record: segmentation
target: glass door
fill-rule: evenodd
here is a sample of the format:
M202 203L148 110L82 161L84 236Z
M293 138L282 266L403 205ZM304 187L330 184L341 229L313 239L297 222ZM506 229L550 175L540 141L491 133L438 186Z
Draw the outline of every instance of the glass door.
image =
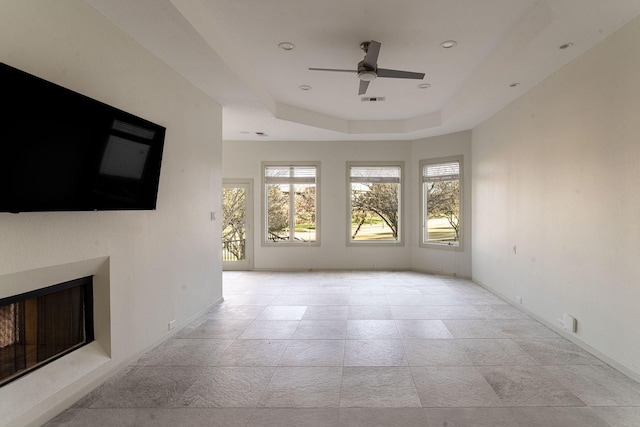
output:
M223 180L223 204L222 243L223 270L248 270L252 268L253 238L252 226L252 180Z

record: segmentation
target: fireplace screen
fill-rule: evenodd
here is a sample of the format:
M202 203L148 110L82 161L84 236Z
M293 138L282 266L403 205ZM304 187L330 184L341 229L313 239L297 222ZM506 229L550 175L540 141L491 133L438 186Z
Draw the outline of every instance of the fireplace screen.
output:
M92 277L86 277L0 300L0 387L30 371L86 344L93 340L93 316Z

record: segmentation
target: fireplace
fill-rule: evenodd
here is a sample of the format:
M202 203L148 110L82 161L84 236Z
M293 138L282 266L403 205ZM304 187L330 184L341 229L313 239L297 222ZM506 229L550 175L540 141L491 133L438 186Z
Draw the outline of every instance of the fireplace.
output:
M89 343L94 340L93 317L93 277L89 276L40 289L0 299L0 386L12 381L31 371Z

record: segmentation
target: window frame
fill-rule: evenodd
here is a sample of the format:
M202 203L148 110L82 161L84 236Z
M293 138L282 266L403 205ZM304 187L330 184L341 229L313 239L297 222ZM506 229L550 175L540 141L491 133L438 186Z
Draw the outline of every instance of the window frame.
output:
M263 161L261 164L261 183L262 187L261 192L261 245L265 247L289 247L312 246L320 246L320 211L320 167L321 163L318 161ZM284 241L275 241L268 239L268 199L266 185L266 167L315 167L315 227L316 232L314 241L298 241L291 239ZM290 209L290 220L295 211ZM290 201L290 206L295 204L295 200Z
M404 246L404 212L405 194L405 161L346 161L346 204L347 208L346 217L346 242L347 246L372 246L376 247L383 246ZM400 168L400 173L398 211L398 227L397 240L355 240L351 238L352 226L351 222L352 216L351 191L351 167L396 167Z
M419 195L419 233L418 240L420 248L434 248L447 250L464 251L464 245L464 168L463 155L452 156L429 159L424 159L419 161L418 175ZM459 201L458 244L456 245L444 243L425 241L426 229L426 217L427 213L425 204L424 183L425 185L424 168L429 165L434 165L454 162L458 162L459 166L458 180L459 182Z

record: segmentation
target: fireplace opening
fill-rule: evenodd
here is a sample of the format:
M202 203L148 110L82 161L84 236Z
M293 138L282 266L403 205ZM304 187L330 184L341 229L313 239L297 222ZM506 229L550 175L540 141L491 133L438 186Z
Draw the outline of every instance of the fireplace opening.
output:
M94 340L93 323L93 284L92 275L22 294L0 299L0 387L31 371L87 344Z

